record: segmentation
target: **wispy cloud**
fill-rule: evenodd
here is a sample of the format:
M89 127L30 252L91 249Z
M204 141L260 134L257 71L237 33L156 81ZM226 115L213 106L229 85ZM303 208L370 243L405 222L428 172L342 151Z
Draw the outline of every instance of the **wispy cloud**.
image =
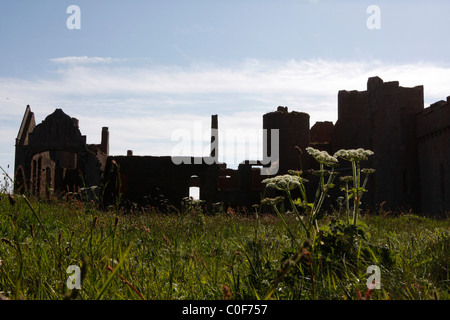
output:
M206 64L198 64L183 68L174 66L132 67L119 63L120 59L93 57L64 57L51 60L63 65L56 73L56 78L27 83L19 79L8 79L9 87L22 87L27 84L28 91L37 91L59 97L71 96L75 93L82 96L103 95L115 96L120 95L147 96L156 94L193 95L238 94L242 97L247 96L258 96L262 99L276 95L282 103L287 96L299 99L313 97L317 100L330 95L335 96L339 89L364 89L368 77L377 75L387 81L398 80L405 86L425 85L426 95L431 96L444 93L450 80L450 68L424 62L412 64L394 65L383 63L379 61L344 62L323 60L319 59L302 61L293 60L282 62L263 61L252 59L233 65L221 66Z
M233 65L223 66L204 64L196 64L188 67L166 66L136 67L121 63L112 58L83 57L58 58L62 65L49 77L33 81L21 79L0 78L0 107L5 115L16 116L22 113L22 108L28 103L45 112L52 108L59 106L76 108L77 113L83 114L87 112L96 116L106 113L115 112L120 115L124 109L131 117L134 113L138 118L148 113L165 115L169 112L192 114L218 113L230 114L246 110L250 110L262 113L279 105L286 105L292 108L310 113L312 120L336 120L336 99L338 90L365 90L367 79L372 76L379 76L386 81L398 80L402 86L424 85L426 105L449 96L450 68L426 62L411 64L396 65L375 61L359 61L355 62L329 61L320 59L301 61L294 60L279 62L250 59ZM12 104L16 105L18 109L5 106Z
M64 57L48 59L52 62L60 64L87 64L110 63L114 62L125 61L125 59L120 59L108 57L98 57L78 56L71 56L67 57Z

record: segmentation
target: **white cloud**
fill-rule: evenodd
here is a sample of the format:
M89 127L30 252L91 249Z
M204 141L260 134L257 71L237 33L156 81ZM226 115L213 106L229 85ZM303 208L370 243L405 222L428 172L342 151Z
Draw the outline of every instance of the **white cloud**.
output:
M344 62L317 60L277 62L260 61L251 59L239 64L228 66L197 65L185 68L175 67L155 67L143 68L119 66L113 63L89 65L90 61L105 61L112 62L111 58L85 57L56 58L65 62L81 61L81 63L71 64L58 70L52 79L44 79L36 81L29 81L18 79L0 79L1 90L17 96L40 100L40 96L50 103L63 100L75 102L80 99L91 98L123 100L131 98L144 100L159 95L165 95L165 99L170 96L175 102L180 98L185 102L187 96L196 99L210 99L219 95L230 96L262 101L292 101L321 103L330 97L335 97L338 91L343 89L364 91L368 77L378 75L386 81L399 80L401 85L406 86L425 85L425 94L434 98L438 95L445 95L450 78L450 68L441 67L430 63L391 65L378 62Z
M103 63L109 63L121 61L125 61L125 59L119 59L108 57L98 57L78 56L70 56L68 57L64 57L48 59L52 62L54 62L60 64L84 64Z

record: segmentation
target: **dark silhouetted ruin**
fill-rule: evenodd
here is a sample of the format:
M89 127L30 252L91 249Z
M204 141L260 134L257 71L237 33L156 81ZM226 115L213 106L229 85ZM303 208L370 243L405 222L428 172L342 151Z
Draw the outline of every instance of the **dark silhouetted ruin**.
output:
M27 106L16 142L15 181L16 192L26 192L39 196L46 196L51 192L64 192L83 187L103 186L105 203L113 203L120 193L122 200L158 206L162 197L169 203L178 206L184 197L189 197L189 187L200 187L200 198L209 204L219 202L236 207L247 207L259 203L264 189L262 170L267 169L268 158L272 157L274 143L271 139L271 131L277 129L279 134L277 174L285 174L290 170L309 169L316 166L305 150L309 146L326 151L332 154L340 149L370 148L375 153L363 166L377 169L368 184L369 191L363 201L373 207L383 203L385 208L413 209L417 212L435 214L450 211L450 187L446 182L450 180L450 97L424 108L423 86L409 88L401 87L398 82L385 82L376 76L367 81L367 91L339 91L338 96L338 121L334 124L328 121L318 122L311 127L309 114L290 110L286 107L280 107L275 111L263 115L263 129L268 130L264 142L263 159L254 161L245 160L235 169L227 168L226 163L218 163L218 123L217 114L211 117L211 153L204 157L134 156L130 149L125 156L108 156L108 128L104 127L101 133L101 145L87 145L85 136L80 133L77 120L68 116L58 109L40 124L35 126L34 115ZM344 174L347 169L341 160L339 170Z
M100 186L102 182L102 176L109 150L109 134L107 126L102 128L101 137L101 144L86 144L86 136L81 135L78 125L78 120L65 114L61 109L57 109L41 123L36 126L34 115L29 106L27 106L16 141L15 168L15 192L23 192L42 197L54 193L78 191L81 187L92 186Z

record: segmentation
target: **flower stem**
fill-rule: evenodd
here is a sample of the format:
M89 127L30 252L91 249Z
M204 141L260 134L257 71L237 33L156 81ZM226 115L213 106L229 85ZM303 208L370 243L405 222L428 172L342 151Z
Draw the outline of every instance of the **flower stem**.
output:
M305 229L308 240L310 238L310 234L309 230L304 223L302 217L298 211L295 205L291 195L289 191L287 190L286 192L291 205L299 220L303 228Z
M273 203L273 207L275 211L281 220L291 237L296 246L298 246L298 243L295 237L290 229L281 213L279 211L275 203L274 205Z
M346 200L346 210L347 220L347 224L349 224L350 220L349 214L350 216L349 203L349 197L348 182L345 183Z

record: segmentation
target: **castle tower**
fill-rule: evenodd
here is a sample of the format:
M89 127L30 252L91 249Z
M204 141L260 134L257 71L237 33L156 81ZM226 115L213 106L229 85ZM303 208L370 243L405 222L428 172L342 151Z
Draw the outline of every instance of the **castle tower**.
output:
M368 109L370 120L369 126L370 134L370 143L375 154L373 158L373 165L377 172L374 176L375 182L375 203L386 201L388 206L393 208L410 207L417 210L420 206L420 189L418 154L416 138L416 123L415 116L424 109L423 85L411 88L400 87L398 81L390 82L383 82L379 77L368 79Z
M367 83L367 91L340 91L338 95L338 120L335 126L332 140L333 152L342 149L352 149L361 148L373 150L375 154L362 164L365 167L371 167L376 169L376 173L372 177L368 187L369 193L365 198L372 206L386 201L386 208L396 208L405 207L420 208L420 202L419 173L418 155L416 139L416 123L415 116L424 109L423 86L418 86L411 88L400 87L398 81L385 82L378 77L370 77Z
M309 168L308 157L305 149L309 146L310 136L310 116L306 113L294 111L288 112L288 108L279 106L277 110L263 115L263 119L264 139L267 139L267 143L264 143L263 157L265 164L268 158L274 159L274 155L270 154L274 148L274 144L278 142L279 150L279 169L277 174L284 174L291 170L298 170L302 168ZM279 135L279 141L272 141L271 136L271 130L278 129ZM301 163L298 150L295 148L298 147L302 150Z

